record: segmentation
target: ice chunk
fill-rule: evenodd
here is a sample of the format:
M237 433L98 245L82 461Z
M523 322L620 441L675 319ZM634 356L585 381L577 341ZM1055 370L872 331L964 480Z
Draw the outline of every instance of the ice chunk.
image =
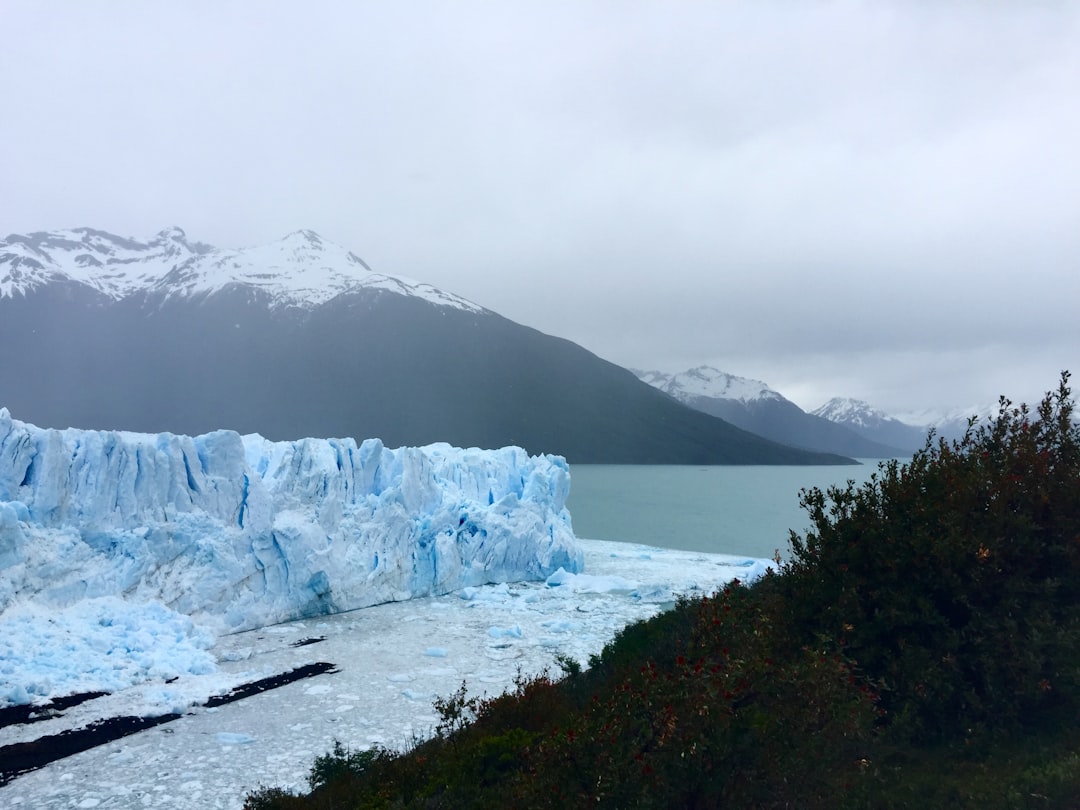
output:
M189 619L158 603L132 604L114 596L86 600L58 612L34 603L21 604L0 615L0 705L27 703L53 695L97 691L111 692L146 680L170 680L184 674L210 674L217 666L208 651L215 639Z
M218 732L215 736L218 743L228 746L241 745L248 744L254 742L255 738L249 734L236 732Z
M601 576L579 573L573 573L561 568L554 572L547 578L546 583L549 587L562 587L577 593L633 593L639 589L638 583L619 576Z
M488 631L488 635L493 638L523 638L523 631L519 625L515 625L508 627L490 627Z

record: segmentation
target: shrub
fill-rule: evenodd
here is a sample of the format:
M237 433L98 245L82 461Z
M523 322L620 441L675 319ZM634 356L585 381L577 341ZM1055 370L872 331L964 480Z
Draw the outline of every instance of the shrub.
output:
M385 752L355 754L338 744L312 768L310 797L295 797L271 788L247 797L250 810L297 807L757 807L1072 807L1080 794L1075 722L1080 704L1080 429L1074 424L1067 373L1033 413L1002 398L997 418L950 443L932 440L906 464L885 462L868 483L802 493L814 528L803 537L793 534L791 561L749 587L734 584L711 597L680 601L672 610L626 628L583 669L568 659L558 661L566 677L517 677L514 690L493 698L469 698L465 688L434 702L440 721L432 738L399 755ZM1005 736L1015 728L1037 733Z
M996 419L980 426L973 419L962 439L950 443L930 440L908 463L886 462L862 487L812 489L801 494L814 528L803 537L791 533L792 557L780 578L791 597L794 624L805 634L825 633L837 637L868 677L881 683L883 702L916 740L955 739L979 730L1006 730L1019 725L1074 721L1080 699L1080 434L1074 420L1066 372L1056 392L1048 393L1034 414L1002 397Z
M844 784L858 778L874 718L874 695L855 678L850 666L835 647L793 648L778 643L784 612L775 592L766 582L749 589L735 584L713 597L681 602L671 613L622 634L600 658L600 663L628 663L621 645L633 647L660 628L686 630L660 644L677 648L670 656L640 655L632 668L619 666L582 710L564 718L565 724L548 732L531 748L529 766L509 789L516 807L602 807L831 806L824 797L842 793Z
M345 746L339 740L334 740L332 751L317 757L310 771L308 779L311 789L316 790L333 782L350 777L357 777L364 773L372 764L388 753L376 748L356 752Z

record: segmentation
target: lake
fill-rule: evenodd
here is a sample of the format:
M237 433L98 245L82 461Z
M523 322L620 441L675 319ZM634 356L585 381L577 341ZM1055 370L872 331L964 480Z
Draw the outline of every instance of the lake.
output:
M789 528L802 533L809 527L809 519L798 503L800 489L866 481L878 469L879 459L862 459L860 466L656 466L634 465L571 465L571 490L568 505L577 537L640 543L670 548L771 558L778 549L783 558L788 556Z

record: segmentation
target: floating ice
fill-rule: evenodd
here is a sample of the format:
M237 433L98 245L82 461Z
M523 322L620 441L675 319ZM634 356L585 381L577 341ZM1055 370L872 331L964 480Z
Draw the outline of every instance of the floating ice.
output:
M561 568L547 577L546 584L550 587L562 587L577 593L635 593L638 589L638 583L619 576L602 576L587 574L576 574Z
M638 594L614 591L584 594L538 582L475 587L472 600L459 594L380 605L352 613L321 618L317 627L326 640L315 647L292 645L313 631L301 623L222 636L212 650L223 664L211 675L183 675L173 684L137 686L84 705L43 722L0 729L0 745L25 741L75 728L100 717L140 714L165 699L158 711L183 711L181 720L57 762L20 777L1 789L6 807L74 807L88 798L107 797L108 806L128 810L166 803L177 810L199 810L208 806L240 810L244 793L263 781L304 790L312 760L338 740L356 750L375 744L399 748L434 733L439 719L431 704L435 695L449 696L466 682L470 696L483 697L513 689L522 676L559 672L559 660L572 659L584 666L629 622L657 614L666 604L640 597L640 592L709 593L752 570L745 558L582 540L587 568L596 575L638 581ZM202 706L208 696L226 694L239 684L309 663L312 652L339 665L340 671L209 709ZM517 626L522 630L521 638L493 640L488 630ZM250 735L253 741L228 745L218 738L218 733ZM184 788L195 779L214 788L213 798ZM437 642L444 658L424 657L423 652ZM138 767L116 767L122 758Z
M59 611L33 603L20 604L0 615L0 705L26 703L49 696L94 691L114 691L147 679L171 680L182 675L208 674L216 669L214 658L207 651L214 642L213 636L186 618L157 603L129 604L114 596L86 600Z
M215 734L216 741L222 745L229 746L249 744L255 742L255 737L245 733L231 732L219 732Z
M509 627L490 627L488 631L488 635L493 638L522 638L523 632L520 626L516 624Z

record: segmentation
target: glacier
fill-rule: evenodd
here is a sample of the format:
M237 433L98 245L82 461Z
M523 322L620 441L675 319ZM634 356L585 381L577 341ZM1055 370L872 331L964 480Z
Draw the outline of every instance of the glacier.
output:
M0 727L0 764L5 744L26 743L83 728L98 720L118 716L182 715L165 726L128 736L21 775L0 789L0 806L42 808L105 807L128 810L153 806L181 810L241 810L244 794L267 779L292 791L305 790L312 760L338 740L356 750L379 746L397 749L415 739L430 737L439 719L431 701L467 685L469 696L483 698L514 690L521 679L558 671L558 660L568 658L584 664L629 623L655 616L681 595L709 594L734 579L749 581L766 571L767 560L580 538L587 574L555 573L544 582L503 583L470 587L445 595L387 603L347 613L316 617L219 637L211 651L217 670L148 679L70 709L33 706L41 721ZM334 662L340 671L299 681L218 707L206 707L208 696L227 694L240 684L290 671L317 661ZM124 631L114 623L94 631L100 642L112 643ZM42 660L29 665L27 684L47 675ZM75 617L63 617L63 630L83 633ZM0 668L5 664L4 635L0 635ZM140 616L127 633L145 630ZM85 623L96 622L99 614L87 613ZM323 639L313 646L303 643L313 637ZM158 665L172 664L163 654Z
M158 651L150 638L139 647L149 662L146 673L172 671L158 653L182 643L207 649L203 633L221 634L491 583L544 579L558 571L581 573L584 559L565 506L570 486L569 466L560 456L529 456L522 448L460 449L444 444L390 449L377 439L304 439L282 443L224 430L198 436L41 428L15 420L0 408L0 637L33 637L12 627L89 611L101 626L142 616L149 635L162 631ZM24 701L62 691L58 682L28 690L16 682L18 651L6 648L0 674L0 703ZM123 653L100 641L69 639L107 655ZM180 657L204 671L207 661L190 653ZM90 652L68 650L73 659Z

